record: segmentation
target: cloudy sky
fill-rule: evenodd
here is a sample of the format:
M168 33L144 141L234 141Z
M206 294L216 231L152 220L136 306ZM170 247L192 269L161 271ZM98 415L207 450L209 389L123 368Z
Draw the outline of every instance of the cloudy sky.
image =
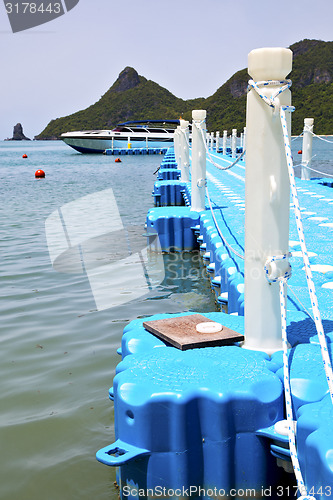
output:
M327 0L267 0L258 2L246 0L80 0L77 6L63 16L39 27L13 34L9 23L4 4L0 2L0 41L1 45L0 90L0 140L12 135L13 126L20 121L23 125L25 134L31 138L42 131L51 119L67 115L93 104L108 90L124 67L132 66L142 75L165 87L177 96L185 99L210 95L236 71L247 66L247 53L253 49L268 46L279 46L286 47L304 38L332 40L333 0Z

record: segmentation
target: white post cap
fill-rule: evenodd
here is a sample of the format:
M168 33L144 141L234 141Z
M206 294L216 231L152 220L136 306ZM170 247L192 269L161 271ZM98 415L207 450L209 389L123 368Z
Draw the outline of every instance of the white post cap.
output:
M270 80L277 80L284 79L292 71L292 51L289 49L278 47L272 47L270 48L261 48L252 50L248 56L248 72L255 81Z
M186 129L189 125L189 121L188 121L181 119L180 120L180 125L181 129Z
M304 125L311 126L314 124L314 118L305 118L304 121Z
M192 116L193 120L200 120L200 121L205 119L207 114L206 110L193 110L192 112Z

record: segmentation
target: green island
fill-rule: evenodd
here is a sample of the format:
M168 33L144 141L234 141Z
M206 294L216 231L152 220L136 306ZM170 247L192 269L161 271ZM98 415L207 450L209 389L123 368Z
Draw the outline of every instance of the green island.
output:
M156 83L141 76L132 67L126 67L112 86L96 103L85 109L64 117L52 120L40 134L34 138L38 140L58 139L62 133L78 130L111 129L117 124L129 120L158 119L164 118L173 119L181 117L190 121L192 109L207 109L207 127L209 131L219 131L235 129L242 130L245 125L247 83L249 78L246 68L237 72L210 97L184 100L175 96L170 92ZM302 133L304 118L311 117L315 119L315 133L324 135L333 134L333 42L306 39L289 46L293 53L293 70L289 76L292 80L292 102L296 109L292 117L292 134L297 135Z

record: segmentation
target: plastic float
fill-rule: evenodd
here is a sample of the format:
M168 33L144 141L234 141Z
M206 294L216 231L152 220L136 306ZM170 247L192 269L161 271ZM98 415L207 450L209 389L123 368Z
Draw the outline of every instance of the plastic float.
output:
M116 148L112 149L107 149L102 153L108 156L111 155L143 155L150 154L148 155L155 154L164 154L167 152L167 148L127 148L129 149L121 148Z

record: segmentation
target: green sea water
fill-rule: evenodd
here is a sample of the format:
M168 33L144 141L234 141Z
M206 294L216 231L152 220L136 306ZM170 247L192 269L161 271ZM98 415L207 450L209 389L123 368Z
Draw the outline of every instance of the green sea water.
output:
M114 441L113 404L107 397L120 356L115 352L120 345L123 328L132 319L161 312L210 311L215 309L214 299L197 254L185 255L178 274L173 258L169 263L169 272L153 295L100 311L96 307L91 287L85 274L65 274L52 268L45 232L45 222L55 210L86 195L112 188L124 224L144 225L146 214L153 201L151 193L156 176L154 172L161 162L162 156L127 156L117 165L112 156L80 155L61 142L0 142L0 187L1 197L0 220L1 285L0 322L1 334L0 393L1 401L0 424L1 463L0 472L0 500L102 500L119 498L115 484L115 470L96 462L95 452ZM44 169L45 179L34 179L36 169ZM28 159L21 159L24 152Z

